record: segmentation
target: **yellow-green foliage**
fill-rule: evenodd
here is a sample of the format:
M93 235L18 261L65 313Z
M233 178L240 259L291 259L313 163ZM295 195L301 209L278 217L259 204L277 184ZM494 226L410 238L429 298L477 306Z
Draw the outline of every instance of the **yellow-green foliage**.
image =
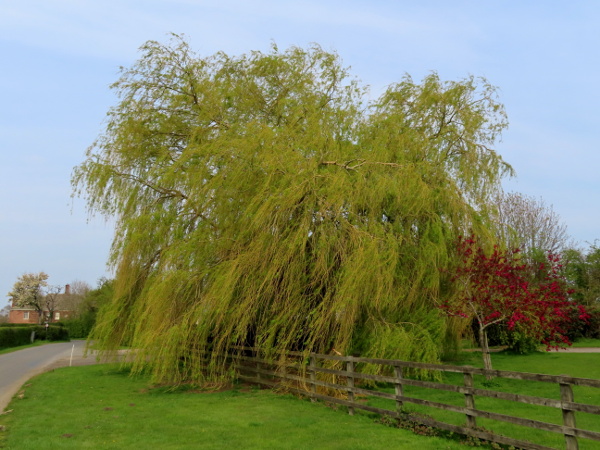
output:
M438 315L436 306L445 291L440 288L456 237L471 228L486 236L486 201L497 189L500 177L512 170L491 147L506 124L502 106L496 102L494 89L483 81L472 78L444 83L433 73L418 85L408 77L390 87L374 102L365 101L366 89L348 75L338 56L316 47L258 52L234 58L221 53L201 59L177 36L169 47L153 41L142 46L142 57L113 84L121 100L109 113L106 131L88 151L86 160L75 169L73 180L76 195L86 195L90 209L115 217L118 223L110 261L116 267L115 300L101 312L94 334L106 350L127 343L137 349L137 369L150 364L156 379L169 382L225 376L217 354L237 345L259 345L267 355L285 349L345 353L359 348L362 355L437 361L447 339L446 319ZM212 357L210 374L198 370L206 351Z

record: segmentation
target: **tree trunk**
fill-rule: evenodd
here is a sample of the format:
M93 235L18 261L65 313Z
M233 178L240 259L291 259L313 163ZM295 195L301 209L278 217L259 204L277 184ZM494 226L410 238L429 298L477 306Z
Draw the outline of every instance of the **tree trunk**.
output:
M483 361L484 365L484 369L491 371L492 369L492 363L489 348L486 328L480 324L479 329L479 340L482 353ZM490 374L486 374L486 379L489 380L493 378Z

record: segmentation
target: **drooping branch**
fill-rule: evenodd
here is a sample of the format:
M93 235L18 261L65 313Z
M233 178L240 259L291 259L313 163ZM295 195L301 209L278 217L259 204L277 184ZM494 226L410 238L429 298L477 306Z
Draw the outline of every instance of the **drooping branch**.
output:
M319 165L332 165L341 167L344 169L351 171L355 170L360 167L366 165L372 165L385 166L399 168L406 167L406 164L401 164L389 162L375 161L370 161L363 159L355 159L343 162L333 161L321 161Z
M171 198L177 197L186 200L190 199L187 195L180 191L172 188L166 188L162 187L150 182L130 173L120 172L114 169L111 171L117 176L131 180L144 186L164 196Z

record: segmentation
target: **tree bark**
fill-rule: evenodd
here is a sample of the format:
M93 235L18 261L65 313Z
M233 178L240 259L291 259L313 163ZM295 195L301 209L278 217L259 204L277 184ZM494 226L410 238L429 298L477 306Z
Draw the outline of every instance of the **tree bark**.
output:
M487 332L484 326L480 322L479 331L479 340L482 353L483 361L484 365L484 369L491 371L492 369L492 364L491 357L489 349L488 341ZM489 380L493 378L490 374L486 374L486 379Z

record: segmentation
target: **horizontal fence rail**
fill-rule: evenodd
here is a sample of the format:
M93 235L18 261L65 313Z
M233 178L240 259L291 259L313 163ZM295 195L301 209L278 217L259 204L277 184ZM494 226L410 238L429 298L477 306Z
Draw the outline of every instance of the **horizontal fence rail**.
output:
M494 370L488 371L480 368L411 362L382 359L294 352L283 353L278 359L259 358L260 351L255 348L236 348L241 354L231 355L232 368L237 369L240 379L274 388L284 387L288 390L318 400L346 406L350 415L358 409L396 418L406 418L405 405L412 404L454 412L465 416L465 426L459 426L420 415L410 419L425 425L506 445L529 449L552 449L543 445L494 433L478 427L477 418L483 418L564 435L566 450L578 449L578 437L600 442L600 433L576 427L576 412L600 415L600 406L575 402L572 386L600 388L600 380L540 374ZM560 410L562 414L562 425L498 413L476 408L476 399L483 397L545 407ZM549 383L557 385L560 393L560 400L474 387L474 375L499 378ZM407 386L431 389L459 394L464 397L464 407L407 396L404 391ZM412 370L421 370L463 374L463 384L459 385L409 378L404 374ZM380 398L395 401L395 409L378 408L359 401L358 396ZM394 387L394 394L361 387L361 380L379 383L386 383ZM363 374L356 366L370 364L387 368L390 375ZM332 362L339 366L331 368Z

